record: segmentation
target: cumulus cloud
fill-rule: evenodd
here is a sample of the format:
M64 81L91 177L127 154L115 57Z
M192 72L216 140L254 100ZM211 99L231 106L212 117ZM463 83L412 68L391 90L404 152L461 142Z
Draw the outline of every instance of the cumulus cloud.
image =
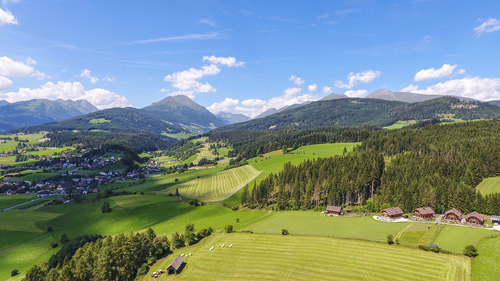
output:
M420 81L434 79L441 78L454 74L454 73L461 74L465 73L465 70L461 69L457 69L459 65L442 64L444 65L440 68L436 69L435 68L423 69L417 72L414 78L414 81Z
M476 34L478 38L479 37L484 33L488 33L500 30L500 21L495 18L489 18L486 20L481 20L480 18L481 24L477 26L473 29Z
M294 84L298 86L302 85L304 82L304 80L300 77L295 75L291 75L289 79L289 81L293 81Z
M215 114L221 112L227 112L229 111L239 104L239 100L230 98L227 98L223 101L218 103L216 102L211 105L212 106L207 107L208 110Z
M315 84L312 84L308 85L308 90L309 92L313 92L317 90L318 86Z
M91 75L91 71L87 69L85 69L81 71L80 77L90 80L91 83L93 84L97 83L100 79L97 77Z
M9 79L5 77L1 76L0 77L0 92L9 88L12 87L12 81Z
M324 86L323 89L322 88L324 94L328 94L332 93L332 87L328 86Z
M356 73L350 72L347 77L347 83L343 83L342 81L336 81L335 86L339 88L352 89L355 85L363 83L368 83L373 81L373 80L381 75L381 71L377 71L370 70L359 73Z
M454 79L432 85L424 89L419 89L415 85L411 92L431 95L448 95L466 97L484 101L500 99L500 78L492 78L470 77L471 78Z
M18 22L14 15L8 10L4 10L0 8L0 26L9 25L7 24L17 25L18 23Z
M10 57L2 56L4 57L0 57L0 76L22 77L30 75L34 70L32 66L20 61L15 61L9 58Z
M245 63L243 62L238 62L235 57L216 57L213 55L211 56L205 56L203 57L203 61L207 61L213 64L226 65L224 66L233 67L239 67L244 66Z
M21 88L16 92L8 92L0 95L4 99L10 102L14 102L35 99L69 99L74 100L85 99L100 109L115 107L120 107L131 106L126 98L106 89L97 88L89 90L85 90L82 84L78 82L66 82L60 81L56 83L49 82L36 89Z
M362 97L366 96L367 92L367 90L347 90L349 91L345 91L344 94L345 95L349 97Z
M413 92L418 89L418 86L413 84L411 84L406 87L400 90L402 92Z

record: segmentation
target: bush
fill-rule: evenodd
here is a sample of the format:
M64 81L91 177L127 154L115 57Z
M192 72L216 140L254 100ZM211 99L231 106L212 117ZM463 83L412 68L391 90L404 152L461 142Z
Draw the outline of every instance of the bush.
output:
M111 208L108 202L106 201L105 200L101 206L101 212L103 213L107 213L111 212Z
M64 244L68 242L69 240L66 234L67 233L63 233L60 238L60 242Z
M227 225L225 228L225 232L228 233L232 233L233 231L233 225Z
M477 250L477 248L473 245L469 245L465 247L463 253L465 256L472 257L476 257L478 255Z
M390 245L394 244L393 235L391 234L390 233L387 237L387 243Z
M425 251L429 251L430 249L430 247L423 245L418 245L418 248Z
M58 243L54 242L51 243L51 248L55 248L58 247Z
M19 270L17 269L13 269L11 272L11 277L15 276L19 274Z
M53 230L51 226L48 226L46 230L48 231L46 232L52 232Z
M282 230L281 234L284 235L288 235L289 233L290 232L286 229L282 229Z
M140 268L139 268L137 272L137 276L141 276L147 274L149 270L150 266L149 267L148 263L143 263Z

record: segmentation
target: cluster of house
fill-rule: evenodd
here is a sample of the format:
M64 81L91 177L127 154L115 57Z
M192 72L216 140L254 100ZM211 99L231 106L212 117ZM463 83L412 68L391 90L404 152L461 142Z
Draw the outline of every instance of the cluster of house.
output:
M475 211L465 215L458 210L453 207L444 214L443 218L446 222L450 222L468 224L474 226L478 226L483 225L486 218L482 215ZM430 207L421 207L413 210L413 218L417 220L428 220L434 218L435 214L434 210ZM404 213L399 207L390 207L380 211L382 217L383 217L395 220L402 218ZM342 215L342 207L338 206L327 206L326 211L326 215L333 216L338 216ZM496 224L500 224L500 216L491 216L492 223Z

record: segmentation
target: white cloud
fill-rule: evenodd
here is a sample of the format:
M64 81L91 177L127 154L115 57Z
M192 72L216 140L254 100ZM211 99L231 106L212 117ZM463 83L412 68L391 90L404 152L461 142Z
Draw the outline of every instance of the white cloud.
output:
M411 84L406 87L400 90L402 92L413 92L418 89L418 86L413 84Z
M328 86L324 86L323 89L322 88L324 94L328 94L332 93L332 87Z
M484 33L488 33L500 30L500 21L495 18L489 18L486 20L480 20L482 23L474 28L474 30L476 34L478 37L482 35Z
M288 88L284 91L285 95L292 96L290 95L295 95L303 90L301 88L293 87L292 88Z
M120 107L131 106L126 98L108 90L99 88L89 90L85 90L82 84L78 82L66 82L60 81L56 83L48 82L37 89L21 88L16 92L8 92L0 95L1 97L10 102L14 102L35 99L67 99L76 100L83 99L88 101L100 109L115 107Z
M315 84L312 84L308 85L308 90L309 92L313 92L317 90L318 86Z
M213 64L226 65L224 66L233 67L237 67L244 66L245 63L243 62L238 62L235 57L216 57L212 55L213 56L205 56L203 57L203 61L207 61Z
M5 5L6 5L10 2L11 3L17 3L21 1L19 0L2 0L2 4Z
M289 81L293 81L294 84L298 86L302 85L304 82L304 80L300 77L295 75L291 75L289 79Z
M0 77L0 92L9 88L12 87L12 81L9 79L5 77L1 76Z
M90 80L91 83L94 84L98 82L99 82L100 79L97 77L91 75L91 71L87 69L85 69L80 73L80 77Z
M150 39L133 41L127 44L131 45L144 44L161 42L176 41L200 40L204 40L215 39L219 38L222 36L220 34L216 32L212 32L212 33L201 34L195 33L197 34L190 34L175 36L163 37Z
M341 88L352 89L355 85L363 83L368 83L373 81L373 80L381 75L381 71L375 71L370 70L359 73L356 73L350 72L347 77L347 83L343 83L342 81L337 81L335 84L336 87Z
M26 60L26 64L31 65L33 66L37 64L37 62L33 59L30 57L29 56Z
M231 110L236 106L239 104L239 100L230 98L227 98L223 101L218 103L216 102L211 105L212 106L207 107L208 110L215 114L221 112L221 111L226 112L230 111Z
M9 10L4 10L0 8L0 26L6 25L9 24L17 25L18 23L17 19L14 16Z
M367 90L347 90L349 91L345 91L344 94L345 95L349 97L362 97L366 96L367 92Z
M35 69L31 66L23 62L18 61L14 61L8 57L4 56L0 58L0 76L22 77L30 75L34 70Z
M419 71L415 74L414 81L420 81L432 79L442 78L450 75L454 73L462 74L466 71L462 69L457 69L458 65L443 64L443 66L442 67L438 69L432 68L427 69L423 69Z
M433 95L450 95L463 97L467 97L483 101L500 99L500 78L490 78L472 77L470 78L454 79L432 85L424 89L418 90L416 86L413 90L414 93Z
M204 24L206 24L213 27L217 26L217 25L213 20L209 19L201 19L200 18L199 23Z

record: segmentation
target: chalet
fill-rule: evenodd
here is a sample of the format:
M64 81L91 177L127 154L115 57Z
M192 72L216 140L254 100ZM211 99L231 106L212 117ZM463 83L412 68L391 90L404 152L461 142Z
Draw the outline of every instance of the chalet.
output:
M484 216L475 211L473 212L468 214L462 217L466 220L466 221L468 224L473 225L483 225L484 221Z
M444 219L449 221L453 221L458 222L460 221L462 217L462 213L458 210L454 208L453 208L449 210L444 214Z
M342 207L338 206L327 206L326 211L327 211L327 215L332 216L339 216L341 215Z
M492 215L491 218L492 223L495 224L500 224L500 216L494 215Z
M382 210L381 212L382 216L388 217L394 219L401 218L403 213L403 211L398 207L390 207L392 208L387 208Z
M419 218L426 219L431 219L434 217L435 213L432 208L428 207L422 207L414 210L414 215Z
M180 273L182 266L184 262L184 258L181 256L179 256L174 259L174 260L167 268L167 273L168 275L172 274L176 274Z

